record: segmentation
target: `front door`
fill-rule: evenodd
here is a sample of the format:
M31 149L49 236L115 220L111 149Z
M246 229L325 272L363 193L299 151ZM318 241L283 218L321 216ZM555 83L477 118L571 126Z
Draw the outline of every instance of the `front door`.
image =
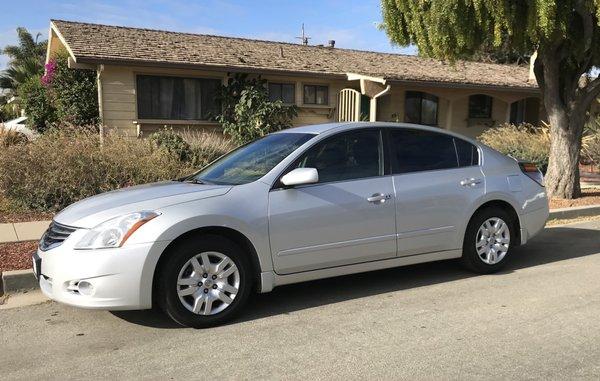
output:
M392 177L385 174L382 137L380 129L370 128L341 133L316 144L307 151L290 169L301 167L317 168L319 175L319 183L292 188L282 188L271 190L269 197L269 225L271 248L275 271L280 274L285 274L389 258L396 256L395 212Z

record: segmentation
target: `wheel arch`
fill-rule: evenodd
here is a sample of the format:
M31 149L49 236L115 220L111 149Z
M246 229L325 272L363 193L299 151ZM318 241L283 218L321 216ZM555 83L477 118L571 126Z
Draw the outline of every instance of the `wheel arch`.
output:
M205 235L217 235L229 239L239 246L248 253L253 274L253 281L254 287L260 287L260 279L261 269L258 254L254 245L246 235L232 228L221 226L205 226L190 230L180 235L173 240L169 244L162 252L159 257L153 272L152 285L152 300L154 305L154 299L156 295L155 288L157 284L157 279L161 266L168 258L167 253L180 243L187 240L199 239Z
M472 212L468 222L464 229L463 240L464 245L464 234L466 234L466 227L477 213L484 209L491 208L498 208L503 210L507 212L511 218L511 223L514 228L516 237L515 241L517 246L521 244L521 223L519 215L516 210L514 206L509 202L505 200L499 199L492 199L484 202L480 205Z

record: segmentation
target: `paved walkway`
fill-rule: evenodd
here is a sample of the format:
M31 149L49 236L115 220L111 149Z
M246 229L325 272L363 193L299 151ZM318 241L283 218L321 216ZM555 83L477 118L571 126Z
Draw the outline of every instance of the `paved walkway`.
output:
M51 221L36 221L32 222L10 223L4 223L0 224L0 243L18 242L25 241L39 240L47 228Z

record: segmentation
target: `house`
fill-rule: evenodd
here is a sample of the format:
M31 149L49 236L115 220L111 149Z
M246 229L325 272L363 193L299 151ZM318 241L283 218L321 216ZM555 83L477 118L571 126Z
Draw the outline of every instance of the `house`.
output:
M336 48L333 40L324 46L317 46L208 35L192 34L54 20L50 22L48 60L56 51L65 50L69 53L69 66L74 69L92 69L97 72L100 115L105 126L127 133L146 133L165 126L213 129L219 126L208 117L219 109L214 94L229 74L238 72L260 75L267 80L270 96L298 106L300 112L294 122L298 125L338 121L368 120L375 121L403 121L437 126L471 136L476 136L486 129L507 122L527 122L538 123L543 115L540 105L538 87L528 67L472 62L447 63L423 57Z

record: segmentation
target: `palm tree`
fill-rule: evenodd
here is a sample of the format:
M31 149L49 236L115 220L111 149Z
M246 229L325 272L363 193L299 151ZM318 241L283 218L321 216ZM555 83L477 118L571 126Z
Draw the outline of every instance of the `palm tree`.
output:
M19 44L7 46L0 50L1 53L10 57L10 61L7 69L0 73L0 88L8 90L8 93L15 94L18 86L33 76L41 76L44 71L44 64L46 51L47 41L37 41L42 33L38 33L35 38L28 32L26 28L20 27L17 30Z

